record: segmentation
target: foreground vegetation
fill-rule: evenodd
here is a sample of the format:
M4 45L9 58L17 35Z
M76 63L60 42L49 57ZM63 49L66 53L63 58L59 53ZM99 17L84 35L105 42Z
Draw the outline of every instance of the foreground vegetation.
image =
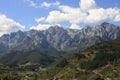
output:
M65 58L60 61L57 62L47 68L46 73L43 74L41 71L41 75L42 73L41 78L43 78L45 80L48 78L51 79L55 78L59 79L68 80L75 80L73 79L80 80L107 80L105 79L112 80L119 80L120 78L120 39L115 39L117 40L109 41L105 41L107 42L97 44L81 52L77 53L70 57L65 59Z
M54 63L48 67L40 67L40 65L22 65L16 66L0 65L0 80L54 80L52 79L59 80L57 79L62 80L119 80L120 78L120 39L116 39L116 40L111 41L97 44L81 52L75 54L68 58L64 58L59 61L58 61Z

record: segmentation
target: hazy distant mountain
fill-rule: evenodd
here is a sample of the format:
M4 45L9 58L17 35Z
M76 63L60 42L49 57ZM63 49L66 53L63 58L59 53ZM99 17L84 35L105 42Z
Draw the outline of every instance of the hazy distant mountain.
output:
M117 39L115 38L120 37L120 27L109 23L108 23L105 22L100 25L97 25L93 27L89 26L86 26L80 30L69 29L65 29L61 27L57 26L50 27L49 29L41 31L36 30L32 30L25 32L20 31L9 34L11 35L6 34L1 37L0 38L0 51L13 50L18 51L25 50L23 51L36 50L50 50L67 51L80 50L92 45L96 43L97 43L108 40Z

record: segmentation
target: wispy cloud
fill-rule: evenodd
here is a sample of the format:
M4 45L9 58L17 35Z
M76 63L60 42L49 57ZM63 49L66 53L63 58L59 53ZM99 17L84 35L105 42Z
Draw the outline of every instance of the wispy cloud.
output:
M41 17L39 18L35 18L35 21L39 23L40 22L45 21L45 17Z
M37 3L32 0L24 0L24 2L28 4L30 6L34 8L43 8L41 7L48 8L53 6L57 6L61 4L60 3L59 1L48 3L50 2L47 2Z
M47 8L52 6L56 6L60 5L60 2L58 1L51 3L46 2L42 2L41 7L47 7Z

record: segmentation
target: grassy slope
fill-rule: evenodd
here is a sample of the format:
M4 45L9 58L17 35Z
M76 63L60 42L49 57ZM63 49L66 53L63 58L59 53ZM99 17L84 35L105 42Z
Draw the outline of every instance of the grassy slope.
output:
M106 42L97 44L85 50L74 55L67 59L64 59L55 63L47 68L45 71L42 71L40 68L39 73L41 74L40 79L46 80L44 79L50 79L57 78L65 80L71 80L75 79L80 80L103 80L107 78L113 79L114 80L116 78L118 80L119 77L120 79L120 39L116 39L116 40Z

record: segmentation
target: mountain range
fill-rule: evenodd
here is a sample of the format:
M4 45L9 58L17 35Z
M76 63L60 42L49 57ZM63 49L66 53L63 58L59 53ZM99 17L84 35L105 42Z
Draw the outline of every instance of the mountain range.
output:
M93 26L86 26L79 30L71 29L69 29L57 26L53 26L46 30L33 30L22 32L23 31L14 32L10 34L6 34L0 37L0 51L1 53L7 51L21 51L38 50L46 50L63 51L69 51L82 50L88 47L97 43L104 42L102 41L112 40L117 38L120 37L120 26L118 26L105 22L99 25Z
M10 34L6 34L0 37L0 77L2 80L6 79L10 80L19 80L23 79L38 80L57 80L61 79L66 80L119 80L120 78L120 26L118 26L108 23L105 22L101 24L94 26L86 26L79 30L71 29L69 29L57 26L53 26L46 30L32 30L23 32L21 31L15 32Z

